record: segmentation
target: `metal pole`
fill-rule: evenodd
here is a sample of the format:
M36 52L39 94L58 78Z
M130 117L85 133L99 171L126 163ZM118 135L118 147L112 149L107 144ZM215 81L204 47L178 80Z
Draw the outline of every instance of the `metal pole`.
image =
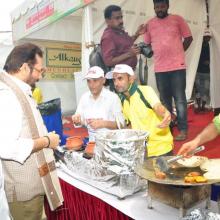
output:
M207 22L206 26L208 29L210 25L209 12L209 4L208 0L205 0L206 6L206 10Z
M89 5L88 5L84 8L83 13L83 21L82 28L83 26L82 35L82 74L85 74L89 67L89 56L93 48L93 47L90 46L93 44L93 22L91 10L91 6Z

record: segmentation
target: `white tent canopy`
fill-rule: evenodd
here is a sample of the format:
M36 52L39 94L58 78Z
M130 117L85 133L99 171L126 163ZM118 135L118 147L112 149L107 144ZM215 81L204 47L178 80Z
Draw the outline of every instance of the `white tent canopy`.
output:
M14 42L18 42L29 40L42 40L70 42L82 42L82 70L83 74L88 68L88 56L92 48L86 49L85 44L93 42L98 43L105 27L105 22L103 16L103 11L105 7L111 4L116 4L121 6L123 10L125 28L130 34L134 33L139 24L144 23L154 15L153 5L152 0L110 0L97 0L85 7L78 10L81 1L77 0L40 0L36 1L32 0L26 0L23 5L18 8L12 13L13 29ZM182 15L188 23L192 31L194 40L192 44L186 53L187 67L187 88L186 90L187 98L191 97L195 77L201 49L203 33L206 25L206 11L205 0L170 0L170 13ZM212 104L214 108L220 107L220 100L218 96L220 93L220 63L218 60L220 56L220 7L219 0L209 0L210 10L210 28L213 34L213 37L210 43L211 57L211 61L210 65L211 71L211 94ZM74 89L74 83L69 81L67 82L48 82L44 81L40 85L43 89L44 96L48 99L61 97L64 111L74 110L76 106L76 99ZM55 9L59 9L64 13L54 19L45 21L43 20L26 31L26 24L29 14L41 6L47 4L44 2L49 2ZM155 79L152 66L152 60L150 60L149 77L148 83L155 88ZM140 41L144 39L137 39Z
M12 41L11 32L7 33L1 33L0 36L0 72L3 69L6 59L8 55L12 49L13 48Z
M13 47L12 45L8 45L2 44L0 42L0 72L3 68L6 60L7 55L9 54Z

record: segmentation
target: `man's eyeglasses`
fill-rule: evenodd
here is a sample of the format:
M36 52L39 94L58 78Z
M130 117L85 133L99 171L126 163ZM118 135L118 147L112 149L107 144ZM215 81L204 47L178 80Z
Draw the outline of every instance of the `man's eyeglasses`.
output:
M41 74L42 74L42 78L43 77L45 76L46 68L44 67L40 69L37 68L32 66L33 65L29 65L29 66L31 70L32 73L34 69L36 71Z
M46 72L46 68L44 67L40 69L38 69L34 67L32 69L38 72L39 73L44 74Z

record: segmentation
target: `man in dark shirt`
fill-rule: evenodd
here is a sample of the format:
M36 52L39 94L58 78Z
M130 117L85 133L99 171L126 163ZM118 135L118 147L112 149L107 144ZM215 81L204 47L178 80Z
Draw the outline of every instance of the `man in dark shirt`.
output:
M209 43L211 36L211 34L207 35L209 34L205 32L203 39L201 54L200 56L195 83L196 89L196 94L195 111L196 113L201 111L205 111L209 109L210 109L209 103L210 101L210 52Z
M130 66L135 70L137 63L137 56L140 52L140 49L134 45L134 41L142 34L144 33L144 25L140 25L137 30L134 36L129 36L127 32L124 31L123 21L123 17L122 12L120 7L115 5L110 5L105 9L104 14L105 19L107 24L107 28L105 29L101 39L101 46L103 59L105 63L108 67L113 67L117 64L126 64Z

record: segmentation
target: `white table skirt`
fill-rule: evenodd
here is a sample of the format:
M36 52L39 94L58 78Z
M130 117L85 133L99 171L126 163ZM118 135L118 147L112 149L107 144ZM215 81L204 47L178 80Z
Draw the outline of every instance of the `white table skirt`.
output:
M144 220L148 219L155 220L175 220L179 218L179 210L166 205L156 201L153 201L153 210L147 208L147 192L139 192L132 196L130 196L123 200L119 200L116 196L111 195L91 186L72 177L70 171L65 167L61 167L63 168L58 168L58 175L61 179L82 191L83 191L98 198L107 203L113 207L117 209L126 215L136 220ZM213 212L217 212L217 202L211 202L211 207ZM199 205L199 207L205 208L205 203Z

